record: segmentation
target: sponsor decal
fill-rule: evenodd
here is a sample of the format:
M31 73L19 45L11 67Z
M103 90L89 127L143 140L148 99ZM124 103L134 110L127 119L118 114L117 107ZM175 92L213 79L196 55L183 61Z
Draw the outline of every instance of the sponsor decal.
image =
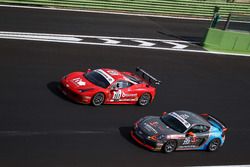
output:
M164 129L160 124L159 126L159 122L155 121L153 122L149 122L150 125L154 127L159 129L160 131L164 131Z
M119 75L118 71L114 70L108 70L107 72L111 75Z
M169 135L168 134L167 139L183 139L184 135Z
M181 122L186 128L188 128L192 125L190 123L186 121L183 117L179 115L175 112L170 113L168 114L172 116Z
M122 93L122 97L137 97L137 93L133 94L127 94L123 92Z
M193 145L186 145L184 146L179 146L179 149L190 148L195 148L197 146Z
M114 90L112 99L115 101L135 101L139 98L137 98L137 94L127 94L122 91L123 90L117 90L119 91L115 91ZM120 99L123 98L125 99ZM131 99L132 98L134 99Z
M114 82L115 81L114 78L113 78L107 73L101 69L96 69L98 70L93 70L103 76L110 84Z
M155 127L158 126L159 123L155 121L153 122L149 122L150 125Z
M189 118L189 115L185 114L181 114L180 116L184 119L185 119L185 120Z
M144 123L144 128L149 131L151 132L152 130L156 135L158 133L153 127L146 123Z
M87 83L81 80L83 79L79 78L76 78L72 79L72 82L78 86L85 86L86 84Z

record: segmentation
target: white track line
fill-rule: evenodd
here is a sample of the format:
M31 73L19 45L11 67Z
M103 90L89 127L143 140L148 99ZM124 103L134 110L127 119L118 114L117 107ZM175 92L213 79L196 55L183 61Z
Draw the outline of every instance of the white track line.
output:
M175 42L188 43L188 44L192 43L196 44L200 42L189 41L181 40L175 40L159 39L145 38L141 38L123 37L118 37L102 36L84 35L80 35L60 34L56 34L42 33L38 33L20 32L14 32L4 31L0 31L0 36L9 35L13 35L20 36L20 37L28 35L41 36L52 36L69 37L73 37L78 38L76 37L89 38L93 38L106 39L110 39L123 40L121 39L128 40L142 40L151 41L168 42Z
M229 55L246 56L250 57L250 54L245 54L227 53L210 51L198 50L185 49L173 48L156 47L148 46L142 45L144 46L136 45L131 45L119 44L109 43L103 42L105 43L88 42L84 42L84 39L79 39L82 37L86 38L84 37L103 39L101 38L110 39L133 39L133 40L137 39L142 40L147 40L142 38L137 38L109 37L97 36L73 35L52 34L34 33L13 32L0 31L0 38L5 39L10 39L25 40L36 41L51 42L66 43L75 44L96 45L102 46L123 47L135 48L146 49L164 50L175 51L186 52L201 53L212 54ZM173 41L169 40L155 39L159 41L177 42L174 39ZM192 43L188 41L180 41L178 42L190 43ZM63 39L65 38L66 40Z

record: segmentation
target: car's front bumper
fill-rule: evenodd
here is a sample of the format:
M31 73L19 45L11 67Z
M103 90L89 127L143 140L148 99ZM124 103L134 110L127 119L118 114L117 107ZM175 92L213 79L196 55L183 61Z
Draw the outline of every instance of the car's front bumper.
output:
M138 135L138 132L134 130L132 130L130 134L131 134L131 136L137 143L146 148L153 151L159 151L161 150L163 145L162 143L158 143L153 141L151 141Z
M75 91L70 90L64 83L61 83L59 87L59 88L63 94L71 100L78 103L85 104L89 104L91 101L91 97L86 96L82 96L79 92L79 94L74 92Z

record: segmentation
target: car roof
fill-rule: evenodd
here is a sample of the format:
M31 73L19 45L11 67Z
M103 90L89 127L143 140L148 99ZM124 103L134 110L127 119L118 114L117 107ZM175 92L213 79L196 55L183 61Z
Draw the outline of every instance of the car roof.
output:
M135 84L136 84L136 83L132 81L123 74L124 73L117 70L108 68L100 68L102 69L97 69L95 70L100 70L105 72L106 75L107 73L106 79L109 79L111 76L111 80L113 80L113 81L112 83L119 80L124 80L129 81Z
M178 110L180 111L175 111L171 113L175 113L187 121L189 124L194 125L198 124L199 125L203 125L210 126L210 124L201 116L192 112L183 110Z

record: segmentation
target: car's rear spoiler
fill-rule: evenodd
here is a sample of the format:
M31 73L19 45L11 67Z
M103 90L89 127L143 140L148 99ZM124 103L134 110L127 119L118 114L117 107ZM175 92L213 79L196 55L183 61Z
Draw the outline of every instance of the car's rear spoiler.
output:
M140 67L136 67L136 72L141 72L142 74L142 76L145 80L146 78L144 77L147 77L150 84L151 83L152 83L153 80L154 84L158 85L162 84L160 83L162 82L151 75L143 69Z
M228 130L228 129L225 124L213 116L209 114L201 114L201 116L203 116L207 121L213 125L214 124L216 124L215 127L216 125L220 127L217 128L219 128L224 132Z

